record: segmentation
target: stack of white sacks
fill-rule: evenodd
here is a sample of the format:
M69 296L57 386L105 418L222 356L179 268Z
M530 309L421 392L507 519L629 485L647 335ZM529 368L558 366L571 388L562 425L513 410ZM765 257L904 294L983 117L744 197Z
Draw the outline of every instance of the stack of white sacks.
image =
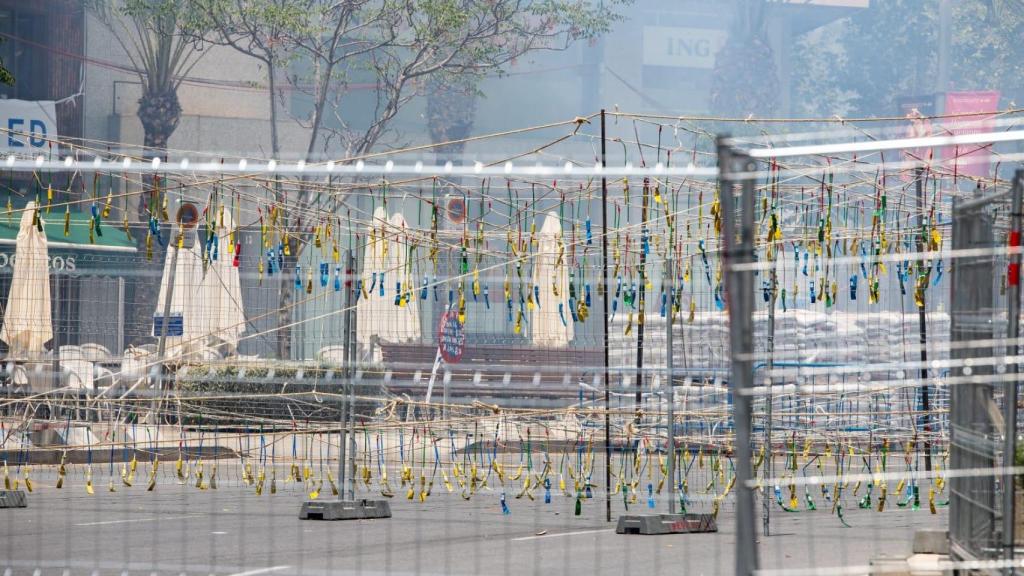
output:
M878 369L889 370L892 366L884 365L918 360L919 320L916 310L907 313L891 312L827 312L799 309L776 313L774 335L775 361L798 364L831 364L864 366L867 370L876 365ZM711 371L728 370L729 333L727 313L723 312L696 313L692 322L684 317L674 325L674 364L678 370ZM638 327L634 324L629 335L625 335L626 319L620 314L611 324L609 339L611 365L621 367L635 366L636 360ZM646 319L644 339L644 366L652 369L665 366L665 319L653 314ZM926 317L928 358L933 359L949 358L946 346L949 340L950 318L947 312L929 312ZM768 332L768 312L760 311L754 315L754 345L759 357L767 360Z

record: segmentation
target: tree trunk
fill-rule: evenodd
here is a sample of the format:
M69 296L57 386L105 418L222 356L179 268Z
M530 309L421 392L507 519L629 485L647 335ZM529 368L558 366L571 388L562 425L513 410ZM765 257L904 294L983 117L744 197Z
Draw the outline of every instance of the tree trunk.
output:
M272 157L276 160L280 152L279 143L279 138L277 122L276 89L276 66L272 57L267 62L268 69L267 73L268 77L269 93L269 112L271 139Z
M152 341L152 319L157 307L166 249L154 238L152 242L152 260L146 259L147 250L146 241L149 218L149 193L153 184L152 177L143 180L147 193L139 195L133 220L138 223L130 230L138 251L139 264L136 276L130 280L131 294L129 324L125 327L126 343L138 345ZM139 102L138 116L144 128L145 157L164 157L168 141L180 121L181 109L176 93L173 89L158 93L145 93ZM161 222L160 233L165 245L170 242L170 225Z
M286 257L281 276L278 280L278 329L276 333L278 358L282 360L290 360L292 355L291 336L292 307L294 303L294 281L283 271L291 269L293 264L299 260L295 257ZM277 159L280 153L279 133L277 123L276 86L276 67L273 57L266 61L268 67L267 72L269 93L268 97L271 139L272 158ZM280 181L274 178L275 200L279 207L284 206L284 199Z
M162 155L166 149L169 138L175 131L179 122L182 110L176 92L175 88L168 88L158 92L146 92L139 101L139 107L137 115L143 125L145 136L145 146L150 149L149 153L154 155L158 153Z

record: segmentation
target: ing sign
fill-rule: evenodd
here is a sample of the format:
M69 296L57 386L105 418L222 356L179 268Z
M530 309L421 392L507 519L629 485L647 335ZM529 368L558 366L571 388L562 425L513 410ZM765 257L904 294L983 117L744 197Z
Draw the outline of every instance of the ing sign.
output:
M643 65L709 69L713 68L717 53L727 41L727 31L717 29L691 28L678 27L646 26L643 30Z

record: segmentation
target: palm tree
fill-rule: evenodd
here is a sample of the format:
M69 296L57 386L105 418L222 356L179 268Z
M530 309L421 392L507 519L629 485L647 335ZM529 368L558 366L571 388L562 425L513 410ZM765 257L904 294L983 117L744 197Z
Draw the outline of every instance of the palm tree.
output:
M143 127L146 157L164 157L168 142L178 125L182 111L178 96L178 88L203 54L198 43L200 18L187 0L83 0L86 7L110 32L114 40L120 45L139 80L142 90L137 115ZM132 283L132 317L124 329L130 343L137 343L150 337L151 316L157 305L159 282L153 282L152 277L159 277L163 258L157 243L153 243L154 256ZM133 232L140 253L146 253L145 227L150 218L148 194L139 194L132 220L142 228Z
M185 0L85 0L86 6L109 31L124 52L140 81L142 92L137 113L144 129L144 145L157 153L166 148L169 139L177 127L182 112L177 93L182 82L204 53L198 47L196 29L200 27L199 11L190 10L191 4Z
M471 78L454 79L435 74L427 82L426 105L426 115L427 125L432 143L436 144L463 139L469 136L474 122L477 100L476 82ZM464 142L437 147L434 151L441 156L445 156L454 161L464 150Z
M1000 18L1008 12L1024 12L1024 0L983 0L989 11L989 17L993 19Z
M711 110L716 113L728 116L767 116L776 111L778 105L779 83L773 51L768 41L766 21L769 0L736 0L736 17L726 43L717 55L712 77Z

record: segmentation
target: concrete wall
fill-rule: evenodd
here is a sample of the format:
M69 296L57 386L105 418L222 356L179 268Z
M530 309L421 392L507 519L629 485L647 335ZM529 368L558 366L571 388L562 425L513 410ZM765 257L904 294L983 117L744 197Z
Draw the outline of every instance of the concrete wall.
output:
M259 61L226 47L206 47L197 65L188 72L189 80L181 85L178 94L183 111L181 121L170 142L170 148L178 150L265 157L271 156L269 112L265 70ZM93 16L86 17L86 56L89 60L84 84L85 138L141 145L143 139L142 126L136 115L141 91L139 75L115 67L131 67L130 60L111 32ZM305 131L292 121L280 122L282 149L305 149ZM288 96L286 92L280 109L288 109Z
M579 42L567 50L534 52L512 63L505 74L482 82L474 133L491 133L593 113L602 108L673 115L707 113L715 46L723 42L736 9L734 0L641 0L629 8L623 19L601 40ZM270 156L271 150L265 70L258 61L225 47L207 47L178 94L184 112L178 129L171 139L171 148L223 155ZM107 29L91 15L86 20L85 125L86 138L137 143L142 142L142 128L135 114L141 92L137 76L114 66L131 66L123 50ZM800 2L773 6L768 29L783 89L781 114L788 113L789 49L799 34L867 5L865 0ZM297 157L307 148L309 132L290 117L292 113L303 117L309 110L309 97L285 90L279 103L282 157ZM423 99L415 99L392 121L392 133L381 143L380 149L428 142ZM346 95L338 114L354 127L365 124L374 104L373 90L357 89ZM544 142L548 135L506 138L503 146L526 149ZM488 154L491 144L469 146L471 154Z

